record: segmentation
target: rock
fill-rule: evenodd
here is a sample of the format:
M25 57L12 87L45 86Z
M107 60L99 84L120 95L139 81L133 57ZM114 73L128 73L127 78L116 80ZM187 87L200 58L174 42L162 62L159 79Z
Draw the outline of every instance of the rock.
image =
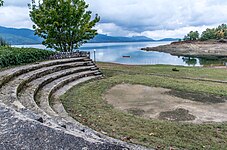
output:
M219 41L192 41L176 42L170 43L172 44L163 45L155 47L149 47L143 48L140 50L149 51L155 51L169 53L172 55L177 56L182 56L204 57L218 57L223 58L227 57L227 40L221 40ZM205 52L208 51L209 53ZM216 54L215 52L216 50Z
M173 68L172 71L178 72L180 71L176 68Z
M42 117L38 118L37 121L41 122L39 123L44 123L44 121Z
M61 127L66 129L66 125L61 125Z

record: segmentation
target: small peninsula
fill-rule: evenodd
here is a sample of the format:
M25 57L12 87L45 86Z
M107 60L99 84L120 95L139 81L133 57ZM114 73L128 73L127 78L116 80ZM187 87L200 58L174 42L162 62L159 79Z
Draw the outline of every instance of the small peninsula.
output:
M151 51L155 51L169 53L172 55L181 56L203 57L212 57L227 58L227 40L210 40L206 41L190 41L172 42L171 44L158 46L159 47L149 47L143 48L140 50Z
M152 47L142 48L142 50L150 51L154 51L170 53L172 55L180 56L199 57L210 57L223 58L227 58L227 24L222 24L215 28L208 28L200 34L198 31L191 31L186 35L184 37L182 42L181 40L178 42L174 42L170 44L156 47Z

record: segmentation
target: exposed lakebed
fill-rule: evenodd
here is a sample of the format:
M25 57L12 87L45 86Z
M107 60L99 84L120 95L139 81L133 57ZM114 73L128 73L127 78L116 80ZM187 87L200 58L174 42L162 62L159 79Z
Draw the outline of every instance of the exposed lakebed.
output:
M90 51L91 53L91 58L101 62L108 62L124 64L135 65L152 65L156 64L171 65L192 66L222 66L226 65L226 61L225 60L217 59L190 57L182 56L174 56L168 53L161 52L149 51L150 52L140 50L141 48L146 47L154 47L171 43L172 42L128 42L124 43L88 43L81 47L80 50L85 51ZM41 45L20 45L16 47L33 47L38 48L45 49L45 46ZM94 57L94 49L96 50L95 55Z
M192 93L175 91L170 89L151 87L140 85L121 84L115 86L108 90L104 96L104 98L108 103L112 105L117 109L124 111L137 116L141 116L150 119L158 119L172 121L183 121L195 123L220 122L227 121L226 113L227 115L226 105L227 107L226 97L220 97L212 95L206 94L202 95L198 93ZM189 97L185 97L186 94Z

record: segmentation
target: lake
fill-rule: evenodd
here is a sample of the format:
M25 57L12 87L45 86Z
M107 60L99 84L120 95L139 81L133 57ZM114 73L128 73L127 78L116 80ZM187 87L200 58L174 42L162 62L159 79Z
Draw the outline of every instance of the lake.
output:
M81 47L80 50L83 51L87 51L91 52L91 58L94 60L102 62L108 62L124 64L135 65L150 65L158 64L173 65L190 66L194 66L213 65L211 64L218 65L225 65L226 63L225 61L219 60L210 60L198 58L192 58L181 56L173 56L167 53L157 52L148 52L140 50L141 48L146 47L151 47L168 44L171 42L127 42L125 43L88 43ZM45 46L41 45L14 45L17 47L31 47L45 49ZM94 57L94 48L96 52Z

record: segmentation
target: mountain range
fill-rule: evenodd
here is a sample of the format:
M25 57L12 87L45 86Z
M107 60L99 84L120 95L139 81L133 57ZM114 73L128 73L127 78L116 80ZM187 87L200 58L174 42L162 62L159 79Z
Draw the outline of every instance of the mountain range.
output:
M34 31L30 29L23 29L9 28L0 26L0 36L10 44L13 45L40 44L42 43L43 39L35 35L34 36ZM91 43L100 43L119 42L146 42L165 41L176 41L180 39L178 39L168 38L159 40L155 40L144 36L123 37L119 36L118 37L105 35L103 34L98 34L95 38L89 41Z

